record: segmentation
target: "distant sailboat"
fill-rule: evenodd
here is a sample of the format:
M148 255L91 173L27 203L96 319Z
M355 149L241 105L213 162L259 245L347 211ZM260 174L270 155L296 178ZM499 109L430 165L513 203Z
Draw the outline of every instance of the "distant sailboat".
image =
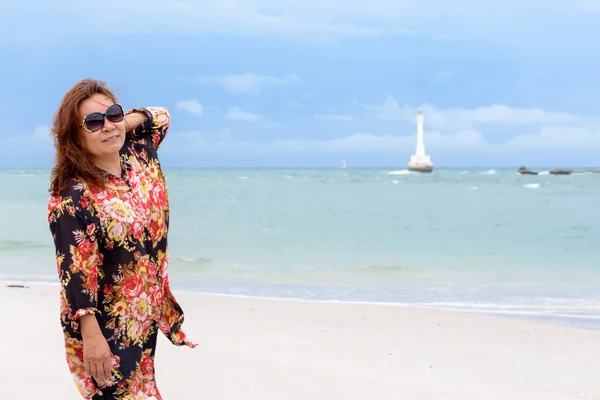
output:
M344 169L347 168L346 161L347 160L343 159L341 164L340 167L340 168Z

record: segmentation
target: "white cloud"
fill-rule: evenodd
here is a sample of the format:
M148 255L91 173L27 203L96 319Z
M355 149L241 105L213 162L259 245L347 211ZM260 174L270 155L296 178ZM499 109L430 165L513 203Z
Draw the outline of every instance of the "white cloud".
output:
M400 155L404 154L408 157L413 151L415 146L415 138L411 136L406 136L383 134L357 133L337 138L328 139L306 138L287 138L264 142L249 141L237 139L231 135L224 138L213 135L207 135L195 133L185 139L185 145L179 147L183 152L193 151L194 146L207 148L230 152L250 152L258 154L305 153L321 153L334 152L357 153L396 153ZM476 151L488 149L490 146L479 132L471 131L465 131L454 134L444 135L434 131L428 137L428 148L447 151ZM181 138L186 137L185 133L181 135L175 134Z
M298 138L288 138L264 142L256 142L237 139L228 132L227 136L221 138L217 135L207 136L196 136L196 140L187 142L184 146L177 146L180 152L193 152L202 147L210 151L221 151L229 153L248 153L266 155L325 153L364 154L397 154L400 159L409 157L414 151L415 140L413 136L384 134L358 133L332 139ZM600 131L581 131L569 139L564 139L569 131L558 129L546 129L530 135L520 135L504 143L499 144L489 143L481 132L472 130L461 131L453 134L444 134L437 132L429 132L427 136L427 151L435 157L445 154L486 154L498 156L509 156L519 153L530 154L536 152L578 152L600 151Z
M576 152L589 153L593 151L600 151L600 119L562 112L555 112L534 108L512 108L505 105L494 105L469 109L425 107L427 117L425 135L427 152L437 155L451 153L504 155L508 156L514 153L553 152ZM225 141L214 137L206 142L206 146L227 152L246 151L263 154L277 154L283 152L319 152L394 153L408 156L413 152L416 143L414 128L406 128L406 131L396 134L356 132L331 138L290 137L266 142L243 141L230 134ZM416 106L400 106L394 98L390 96L381 104L373 106L363 105L370 115L385 119L404 120L415 122ZM512 139L509 132L504 141L490 140L486 133L487 128L502 125L513 131ZM245 112L234 106L228 114L228 118L255 122L260 120L260 116ZM331 117L346 120L351 116L344 114L325 114L316 116L321 119ZM364 122L354 116L357 123Z
M50 148L53 150L53 139L50 132L50 128L46 125L41 125L35 127L32 133L13 135L2 139L3 145L3 149L10 152L12 148L16 149L25 147L29 149L37 149L35 150Z
M442 109L427 105L417 107L405 105L401 106L393 96L389 96L380 104L362 104L362 106L371 116L385 120L414 121L419 107L423 110L426 126L440 130L464 129L477 126L488 125L513 125L517 126L538 125L578 125L585 124L589 126L600 126L600 118L582 116L569 113L549 111L539 108L512 108L505 105L496 104L488 106L469 109L452 108Z
M276 150L301 151L336 151L410 154L414 149L417 139L412 135L403 135L360 133L356 133L342 137L330 139L282 139L268 144ZM478 131L461 131L454 134L442 134L438 132L429 132L427 139L428 149L456 151L471 151L488 149L490 145Z
M226 115L226 119L231 120L237 121L258 122L264 121L264 117L258 114L254 114L249 112L244 111L238 107L231 107L228 111Z
M422 0L417 2L410 0L378 0L351 2L340 0L287 0L229 0L219 1L207 0L185 1L133 0L126 2L108 1L107 5L111 10L111 15L101 19L81 20L78 16L96 12L95 4L76 0L63 0L59 6L38 0L17 5L11 4L3 5L4 29L18 37L25 35L32 37L41 31L51 34L93 33L101 35L108 31L114 34L156 34L160 35L187 34L254 36L274 38L288 37L320 43L340 37L419 34L432 37L453 36L453 32L464 35L469 31L496 39L507 36L507 26L511 27L527 18L533 22L542 9L545 15L552 13L562 15L566 12L590 12L598 9L597 0L579 0L571 2L563 0L507 0L500 2L483 2L476 0ZM34 15L35 31L30 24L23 24L14 16ZM552 27L550 23L541 27L548 30Z
M600 129L596 128L561 127L553 126L545 126L537 133L519 135L502 144L501 148L507 150L533 150L540 151L557 149L567 151L579 151L583 150L587 151L600 150Z
M7 156L0 158L0 168L12 168L16 165L20 165L26 167L37 165L40 163L51 164L55 151L49 127L45 125L41 125L34 128L32 133L10 136L2 139L2 147L3 151ZM27 152L22 150L27 148Z
M266 86L286 86L294 84L300 81L300 77L295 74L289 74L285 76L279 77L259 75L254 73L246 73L242 74L231 74L219 76L199 76L194 80L200 84L217 86L221 87L227 91L233 93L243 93L258 94Z
M539 108L514 108L504 105L498 104L470 109L452 108L441 108L425 105L421 107L424 113L426 141L428 148L435 148L442 143L440 136L455 135L453 142L466 150L470 148L485 149L496 152L551 150L564 151L588 151L592 149L600 149L600 118L556 111L550 111ZM361 104L370 116L383 120L416 122L416 113L420 107L399 104L393 96L388 96L380 105ZM486 140L486 130L501 127L513 133L512 138L500 143L492 143ZM439 151L446 151L441 146Z
M238 35L270 35L283 33L301 38L308 37L323 39L327 36L352 36L381 35L383 31L381 27L338 18L334 15L345 16L340 11L347 8L347 4L339 2L335 8L322 7L320 3L313 1L306 5L299 1L280 2L259 0L236 0L218 1L200 0L192 2L170 2L167 7L163 1L154 0L140 1L133 0L127 3L117 2L111 4L112 15L102 21L86 21L85 30L98 31L110 23L110 31L114 33L130 33L134 31L140 33L200 33L211 34L234 33ZM64 3L62 10L73 15L86 11L94 10L92 6L72 0ZM408 30L394 25L387 30L404 34ZM135 19L128 19L133 15ZM43 2L39 7L44 7Z
M600 13L600 1L596 0L583 0L582 4L583 10L592 13Z
M189 100L182 100L177 102L176 104L176 108L179 109L183 110L191 114L198 116L202 116L203 114L203 106L197 100L193 99Z

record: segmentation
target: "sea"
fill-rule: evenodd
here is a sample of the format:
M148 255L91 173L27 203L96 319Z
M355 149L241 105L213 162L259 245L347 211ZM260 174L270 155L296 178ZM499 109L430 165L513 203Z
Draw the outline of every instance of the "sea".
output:
M600 174L551 175L543 169L540 175L518 175L515 169L438 169L427 175L394 168L365 169L337 168L323 169L166 169L171 209L171 226L169 240L171 253L170 278L174 289L197 292L322 301L372 302L542 320L587 329L600 329ZM54 250L46 218L49 178L48 170L2 170L0 176L0 280L6 282L32 282L57 284Z

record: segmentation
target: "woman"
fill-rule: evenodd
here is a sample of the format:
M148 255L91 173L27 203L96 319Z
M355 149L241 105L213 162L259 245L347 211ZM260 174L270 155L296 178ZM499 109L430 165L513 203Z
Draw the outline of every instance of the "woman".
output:
M166 108L150 107L124 112L114 95L101 81L86 79L73 86L65 95L54 118L52 132L55 140L56 160L52 171L48 215L49 224L56 250L57 270L61 285L60 308L67 362L78 389L85 399L162 399L155 382L154 359L158 330L162 331L173 344L195 347L180 329L185 315L170 290L168 274L168 246L169 206L165 180L158 161L157 151L169 129L170 117Z

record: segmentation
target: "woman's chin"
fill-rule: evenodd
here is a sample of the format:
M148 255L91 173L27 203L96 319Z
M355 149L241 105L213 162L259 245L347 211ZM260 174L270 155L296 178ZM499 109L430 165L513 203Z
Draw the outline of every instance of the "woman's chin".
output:
M121 148L122 148L122 143L114 143L109 146L105 146L102 150L96 154L96 157L103 158L111 158L117 156L119 156Z
M107 152L115 151L118 152L123 146L125 142L124 138L120 137L118 137L109 142L103 143Z

